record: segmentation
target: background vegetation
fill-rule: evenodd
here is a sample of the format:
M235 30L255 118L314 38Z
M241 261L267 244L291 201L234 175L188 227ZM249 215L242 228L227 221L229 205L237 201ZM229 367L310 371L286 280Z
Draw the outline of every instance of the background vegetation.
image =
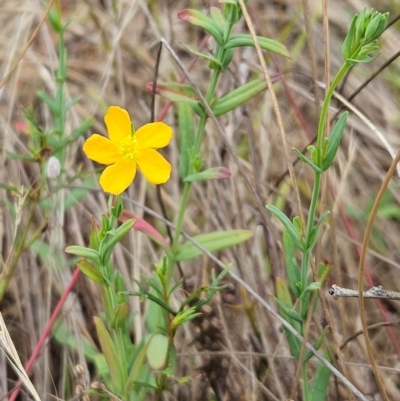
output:
M221 119L228 140L240 162L233 160L215 126L209 121L202 149L206 166L225 166L233 173L229 181L208 181L194 185L183 229L190 235L237 228L250 229L255 235L243 245L215 254L224 264L232 263L232 274L225 279L226 289L217 295L198 318L177 332L178 376L191 376L187 384L174 386L164 399L177 400L286 400L293 386L295 367L281 324L237 279L241 279L275 309L276 279L285 275L281 225L264 206L273 203L291 217L298 213L269 91L265 92ZM0 184L0 221L2 280L11 265L15 269L1 301L0 309L22 362L28 360L55 306L71 279L74 261L62 251L70 244L87 245L92 222L107 210L107 196L99 190L92 163L82 154L83 136L65 144L64 182L48 180L41 187L43 201L37 205L25 189L37 187L47 156L45 146L32 162L32 135L40 143L41 138L28 122L35 120L44 132L55 124L46 105L36 96L38 91L55 94L57 85L54 77L58 62L58 40L46 21L28 42L47 10L40 1L17 0L12 2L0 1ZM368 399L381 400L370 366L362 335L354 336L361 328L357 299L349 298L334 300L327 292L332 283L356 289L361 243L371 207L392 159L375 131L379 131L396 154L399 145L399 26L397 22L400 8L395 0L366 3L382 12L389 11L392 24L380 39L380 56L371 63L353 68L338 91L372 122L369 126L351 111L334 167L330 169L323 187L323 198L332 215L324 224L316 257L333 268L319 296L324 298L332 320L331 325L347 368L346 376ZM152 93L145 86L153 80L160 37L164 37L187 67L193 59L182 44L198 48L204 37L203 31L176 18L179 11L190 7L205 12L218 1L85 0L61 2L63 19L70 21L64 37L68 54L65 99L81 98L65 115L65 131L70 133L93 116L93 127L83 134L105 133L103 118L109 104L127 108L137 128L150 121ZM266 59L270 73L283 73L282 79L274 85L288 146L303 150L315 137L319 114L318 103L323 97L326 60L334 76L342 63L341 47L353 14L361 12L365 3L355 0L332 1L324 11L319 2L249 0L247 7L257 34L280 41L289 49L291 60L270 53ZM100 296L97 286L81 275L68 299L63 312L34 367L31 379L42 399L73 399L77 385L88 386L99 378L87 349L99 346L92 319L100 311ZM389 290L399 290L400 253L399 248L400 191L398 178L394 177L379 209L365 264L365 288L378 284ZM368 323L394 322L388 327L380 325L370 330L374 356L390 399L400 399L399 362L400 358L399 309L396 301L365 300ZM171 180L159 190L139 177L124 195L125 208L145 219L167 236L160 199L165 203L167 220L175 220L181 192L177 141L162 151L173 167ZM143 234L132 230L114 255L128 289L143 274L149 275L161 250ZM221 95L252 79L263 77L255 49L240 47L216 91ZM210 281L211 269L221 270L207 255L181 265L187 288L192 289ZM306 164L295 163L295 173L304 212L308 210L313 173ZM0 353L0 397L6 397L17 379L4 353ZM162 51L159 81L178 81L182 73L166 50ZM144 336L145 308L138 298L130 298L130 308L136 312L131 335L138 341ZM196 60L190 71L195 84L204 94L210 73L206 60ZM326 313L318 305L311 323L308 340L315 342L326 323ZM332 376L327 399L337 400L350 399L349 391ZM170 108L163 119L177 131L176 109ZM336 362L330 334L326 340L334 366ZM160 113L167 101L156 97L156 114ZM331 116L343 105L333 100ZM329 36L323 32L323 20L329 21ZM83 365L83 374L77 375L75 365ZM247 33L244 20L236 28ZM307 38L306 23L310 24L311 32ZM293 162L298 159L294 152L289 152ZM20 399L29 399L29 395L20 393ZM60 184L63 190L53 191Z

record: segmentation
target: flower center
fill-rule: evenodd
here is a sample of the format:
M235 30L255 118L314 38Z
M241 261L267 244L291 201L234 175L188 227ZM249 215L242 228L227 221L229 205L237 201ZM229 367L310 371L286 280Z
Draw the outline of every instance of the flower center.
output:
M128 159L133 160L137 157L138 153L137 144L137 140L135 136L133 135L134 136L129 136L124 139L120 142L119 151L120 155L124 158Z

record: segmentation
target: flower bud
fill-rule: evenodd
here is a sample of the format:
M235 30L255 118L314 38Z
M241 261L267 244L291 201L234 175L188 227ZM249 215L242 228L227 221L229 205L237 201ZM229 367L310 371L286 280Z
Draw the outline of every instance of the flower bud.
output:
M60 163L60 162L55 156L51 156L48 160L47 162L46 169L46 174L48 178L57 178L60 173L61 168Z

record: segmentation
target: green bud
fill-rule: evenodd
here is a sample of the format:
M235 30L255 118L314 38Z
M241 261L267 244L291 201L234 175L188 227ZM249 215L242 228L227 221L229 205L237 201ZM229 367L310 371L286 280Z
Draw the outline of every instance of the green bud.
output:
M124 209L123 204L122 198L121 196L117 196L115 199L115 204L113 205L109 205L110 215L117 219L122 215Z
M300 237L303 235L303 226L301 218L299 216L295 216L293 219L293 224L297 231Z
M111 237L106 239L101 243L99 251L101 263L105 266L109 261L113 250L117 243L121 241L122 239L129 231L133 226L136 220L130 219L123 223L120 227L115 230L110 231L106 234Z
M48 16L50 25L54 32L58 33L59 34L63 29L62 21L61 18L61 14L56 11L52 9L49 10Z
M101 228L98 234L99 236L99 240L102 241L105 237L107 233L112 227L110 227L109 217L104 214L103 213L101 217L102 221Z
M389 15L388 13L382 14L371 9L364 8L360 14L354 16L348 33L342 47L342 54L345 61L352 64L363 62L370 62L373 58L369 55L379 48L378 47L377 40L385 29Z
M203 166L204 160L198 156L195 156L194 161L193 159L193 164L194 170L196 173L201 170L202 166Z
M99 233L100 231L98 227L97 222L92 217L92 223L90 235L90 244L92 249L98 250L100 245L99 237Z

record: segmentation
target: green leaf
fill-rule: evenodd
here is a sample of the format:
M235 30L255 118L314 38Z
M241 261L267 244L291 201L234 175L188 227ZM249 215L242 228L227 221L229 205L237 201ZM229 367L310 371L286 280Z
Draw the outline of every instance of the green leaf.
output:
M225 114L230 111L235 109L263 91L267 88L267 84L265 80L261 80L257 79L246 84L234 90L228 94L214 102L212 109L215 116L219 116Z
M101 263L106 266L111 256L113 249L132 228L135 223L135 219L130 219L125 221L121 226L114 230L107 231L107 240L101 243L99 251Z
M154 370L159 370L165 367L165 364L168 356L169 342L168 337L161 334L154 334L151 339L147 348L146 354L150 365Z
M71 133L72 141L74 141L80 137L85 133L87 132L87 130L91 128L94 123L94 119L92 118L90 118L82 122L82 124Z
M100 263L99 254L96 250L80 246L72 245L74 246L70 246L65 249L65 252L71 254L86 258L95 262L96 263Z
M64 105L64 111L67 111L82 99L83 96L79 95L77 96L76 96L68 102L67 101Z
M230 172L227 168L223 167L214 167L209 169L208 169L198 173L187 176L184 180L184 182L206 181L211 180L219 180L228 179L232 176Z
M275 206L273 205L266 205L266 208L278 218L284 226L291 237L296 247L302 251L302 252L306 251L303 244L296 229L293 224L287 216Z
M321 286L323 285L326 279L329 275L332 268L332 264L328 262L324 261L326 262L322 262L319 264L318 273L318 280L321 284Z
M323 160L322 167L322 171L326 171L332 164L338 150L347 120L348 112L344 112L340 117L334 126L328 138L329 140L326 153Z
M194 145L195 136L193 116L190 106L184 102L178 102L178 122L180 141L179 175L183 180L188 174L191 157L190 152Z
M312 231L312 235L310 239L310 243L307 246L307 250L310 251L315 245L318 238L318 235L320 228L321 225L327 216L329 215L330 211L327 210L321 215L317 223L313 228Z
M144 344L143 340L136 348L134 358L134 362L130 371L125 387L125 393L130 393L132 386L136 383L143 372L147 367L144 363L145 361L148 344Z
M279 306L282 316L284 316L284 314L287 318L292 319L300 323L304 323L304 319L302 318L298 312L291 308L290 308L277 298L275 298L275 299Z
M173 102L178 102L182 101L187 102L197 102L197 95L195 91L191 86L183 84L175 83L164 83L158 82L156 88L155 92L164 98ZM146 88L151 91L153 90L153 83L149 83Z
M296 298L300 298L300 292L297 283L301 282L301 277L299 268L297 264L295 252L295 247L293 241L291 237L286 229L283 229L283 244L285 259L286 270L289 282L290 287Z
M310 401L315 401L326 400L327 392L329 384L331 373L330 369L320 362L317 366L310 392ZM328 351L324 351L323 356L331 363L331 359Z
M199 235L192 238L208 251L213 252L221 250L241 243L250 238L254 234L248 230L232 230L230 231L220 231ZM203 251L199 249L196 245L189 241L188 241L178 247L175 256L175 260L179 262L192 259L203 254Z
M346 37L343 43L342 48L342 54L343 58L345 61L349 58L351 57L351 53L353 45L355 41L356 25L358 15L354 15L353 20L352 18L351 24Z
M321 286L320 282L313 282L309 284L302 293L300 297L300 299L304 300L309 294L310 293L319 289Z
M98 337L100 342L101 348L107 362L109 370L110 375L114 385L117 392L121 394L124 388L125 382L124 384L126 373L125 375L122 367L121 367L116 348L110 335L107 329L101 319L97 317L94 317L94 321Z
M232 60L234 55L234 49L226 49L225 52L224 57L222 61L222 71L226 71L224 70L228 67Z
M104 285L107 281L101 272L94 266L86 260L82 260L76 263L78 267L82 272L85 275L93 281L100 284Z
M219 67L221 69L222 69L222 65L220 61L211 55L203 53L197 50L191 46L189 45L184 45L185 48L191 53L197 56L205 59L213 63Z
M114 309L112 316L110 325L110 329L122 329L126 328L127 320L128 320L129 308L127 303L123 301L123 303L118 304Z
M323 330L320 336L317 341L314 345L314 348L318 351L325 341L326 336L328 332L328 326L326 326ZM313 355L314 357L314 353L309 350L307 350L304 359L304 363L305 363L310 360Z
M55 112L57 108L55 102L56 101L44 92L42 91L37 91L37 93L36 94L39 99L48 106L52 113L55 114Z
M215 23L217 27L218 27L222 37L227 26L227 23L220 9L216 7L211 7L210 10L210 15L212 19Z
M293 148L293 149L300 159L305 163L311 166L312 169L316 172L320 174L322 174L323 171L315 164L300 152L297 148Z
M261 48L281 55L290 58L290 54L284 45L272 39L265 38L263 37L257 36L257 40ZM225 44L224 49L236 48L237 47L247 46L254 47L254 42L252 36L248 34L238 34L232 35L229 39L229 41Z
M197 115L201 117L205 115L204 109L198 101L196 92L191 86L182 84L174 83L157 83L157 86L155 92L164 98L170 101L175 102L184 102L188 104ZM151 91L153 90L153 83L149 83L146 88Z
M179 19L186 21L196 26L200 26L214 38L218 45L222 47L224 43L223 42L223 37L220 28L216 22L212 19L206 16L200 12L196 10L192 9L186 9L181 11L177 15Z
M181 325L188 321L192 320L197 317L201 315L201 313L197 312L197 308L196 307L192 307L188 309L183 311L178 312L178 313L171 322L170 327L175 330L177 328Z
M281 302L277 304L281 307L281 303L284 305L284 307L280 309L280 313L283 318L294 328L298 331L298 323L292 319L290 319L284 310L288 308L292 309L293 307L288 288L286 282L281 278L279 276L276 280L276 289L277 299ZM285 329L286 336L287 338L292 355L298 360L300 353L300 343L298 339L294 335L291 331Z

